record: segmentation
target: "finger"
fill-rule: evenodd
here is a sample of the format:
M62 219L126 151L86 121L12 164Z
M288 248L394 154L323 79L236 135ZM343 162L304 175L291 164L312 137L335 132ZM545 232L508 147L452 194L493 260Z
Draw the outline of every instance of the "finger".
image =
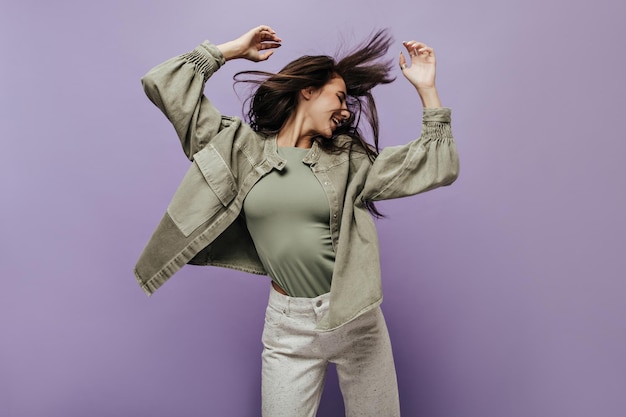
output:
M274 50L272 50L261 54L259 54L259 61L264 61L268 59L272 54L273 56Z
M418 54L422 55L423 56L429 56L433 57L435 56L434 49L430 47L422 47L417 50Z
M279 42L282 40L277 36L276 37L276 33L270 26L264 25L260 26L256 28L257 31L260 35L262 40L273 40Z
M277 36L273 33L268 31L263 31L260 33L260 37L261 41L270 41L281 42L282 40Z
M425 47L429 46L428 45L422 42L413 40L412 41L408 41L407 43L411 49L417 49Z
M258 44L258 50L262 50L269 49L277 48L281 46L281 44L276 42L264 42Z
M414 40L410 40L412 41L408 41L402 42L405 46L411 57L417 56L419 52L417 51L421 48L427 47L426 43L416 41Z
M415 41L408 41L403 43L410 57L417 55L417 53L415 50Z
M276 33L270 26L266 25L261 25L257 27L257 31L261 32L263 31L267 31L274 34Z
M400 69L403 70L407 68L407 63L406 59L402 53L403 52L400 52L399 63Z

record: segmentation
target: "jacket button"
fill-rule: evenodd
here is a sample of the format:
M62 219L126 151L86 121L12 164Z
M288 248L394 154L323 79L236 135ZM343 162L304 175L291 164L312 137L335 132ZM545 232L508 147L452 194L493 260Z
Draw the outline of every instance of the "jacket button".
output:
M322 305L322 301L320 300L318 300L316 304L317 307L321 307Z

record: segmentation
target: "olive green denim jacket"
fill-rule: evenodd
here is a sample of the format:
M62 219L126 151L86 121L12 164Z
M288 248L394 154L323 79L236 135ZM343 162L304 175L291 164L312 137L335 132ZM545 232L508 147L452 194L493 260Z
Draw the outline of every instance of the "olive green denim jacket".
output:
M133 272L145 293L152 294L169 278L186 264L221 266L257 274L266 275L246 227L242 209L244 198L257 181L272 170L282 170L286 161L277 154L276 137L258 134L239 118L222 116L203 94L206 81L225 61L219 50L207 41L190 52L171 59L155 67L141 80L148 97L171 121L181 141L184 152L192 163L172 199L163 217L140 257ZM377 232L365 202L409 196L451 183L457 178L459 168L457 154L450 127L450 110L446 108L424 109L421 137L405 145L384 148L372 164L361 148L346 137L337 137L338 144L350 144L345 152L337 153L325 152L315 142L304 159L320 182L328 198L331 210L330 229L336 257L331 287L329 312L318 328L323 331L336 328L379 305L382 301L381 278Z

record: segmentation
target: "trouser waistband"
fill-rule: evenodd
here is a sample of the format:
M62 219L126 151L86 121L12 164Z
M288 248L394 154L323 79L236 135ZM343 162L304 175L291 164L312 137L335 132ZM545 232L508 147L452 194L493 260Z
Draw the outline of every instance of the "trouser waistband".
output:
M330 293L323 294L317 297L312 298L302 297L291 297L280 293L271 286L268 304L272 307L287 314L307 314L314 313L319 314L328 309L330 297Z

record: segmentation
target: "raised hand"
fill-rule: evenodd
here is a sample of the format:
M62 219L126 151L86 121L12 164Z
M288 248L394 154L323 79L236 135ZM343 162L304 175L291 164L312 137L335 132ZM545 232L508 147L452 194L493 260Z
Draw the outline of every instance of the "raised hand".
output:
M403 42L404 45L410 57L410 66L403 53L400 53L399 63L403 74L412 85L416 88L425 107L440 107L440 103L435 84L436 68L436 57L433 49L422 42L412 40Z
M274 49L280 47L282 40L277 36L275 31L270 26L262 25L250 30L236 39L217 46L223 54L226 60L241 58L256 62L266 60L274 53Z

